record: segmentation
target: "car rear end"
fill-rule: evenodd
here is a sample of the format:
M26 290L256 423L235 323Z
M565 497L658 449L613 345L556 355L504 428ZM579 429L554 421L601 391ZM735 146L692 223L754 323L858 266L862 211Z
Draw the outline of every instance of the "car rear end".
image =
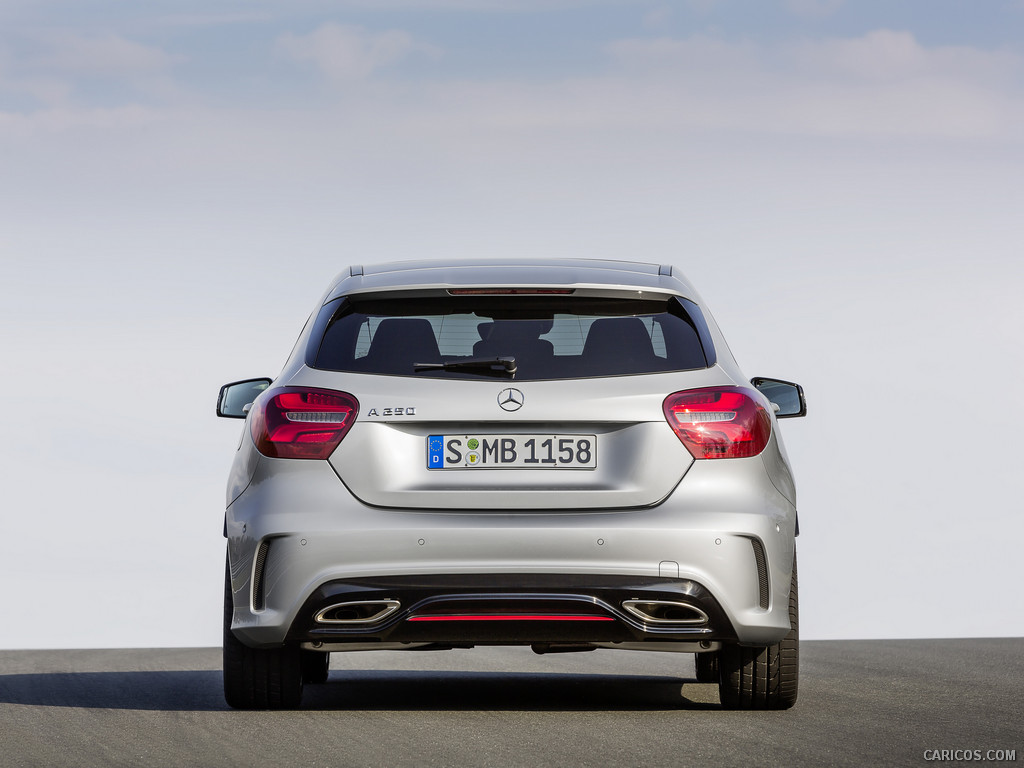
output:
M352 269L336 282L318 305L282 374L253 403L229 483L226 529L229 545L230 634L249 649L300 649L304 654L353 650L449 648L488 644L530 645L540 652L613 648L714 653L724 646L771 646L793 629L789 603L794 566L795 504L793 484L768 400L746 382L695 291L668 267L603 262L551 261L542 263L414 264Z

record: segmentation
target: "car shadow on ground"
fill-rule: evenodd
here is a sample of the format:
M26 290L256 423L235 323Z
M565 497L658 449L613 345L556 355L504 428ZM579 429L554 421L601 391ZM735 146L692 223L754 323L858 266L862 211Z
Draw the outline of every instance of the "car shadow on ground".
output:
M217 671L109 671L105 672L58 672L11 674L0 676L0 704L128 710L182 711L204 711L224 709L221 672Z
M342 710L455 710L580 711L628 711L719 708L717 687L701 685L685 678L635 675L593 675L558 673L514 673L439 671L346 671L332 671L327 684L306 686L302 708Z
M719 709L717 687L699 684L688 678L633 675L589 675L554 673L515 673L428 671L334 670L325 684L305 687L302 710L379 711L657 711L684 709ZM131 672L33 673L0 675L0 704L97 709L165 711L209 711L228 710L222 695L222 680L220 671L137 671Z

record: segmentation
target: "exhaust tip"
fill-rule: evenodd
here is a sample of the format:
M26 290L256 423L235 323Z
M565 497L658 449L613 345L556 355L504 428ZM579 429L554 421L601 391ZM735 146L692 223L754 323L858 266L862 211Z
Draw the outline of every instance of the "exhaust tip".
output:
M353 601L334 604L323 609L316 613L314 618L315 622L322 624L367 624L379 622L397 611L401 605L399 600L385 599L383 600Z
M709 616L702 610L687 603L672 601L630 599L622 602L622 607L628 612L645 622L658 624L703 625L709 623Z

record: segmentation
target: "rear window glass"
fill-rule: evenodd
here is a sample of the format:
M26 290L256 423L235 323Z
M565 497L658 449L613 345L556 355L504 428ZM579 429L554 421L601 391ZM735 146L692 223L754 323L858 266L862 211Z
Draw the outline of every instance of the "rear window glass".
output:
M686 370L708 367L708 357L698 329L705 327L695 305L674 300L660 301L562 296L553 297L480 295L414 299L344 300L338 308L325 308L331 315L320 337L311 339L315 347L314 367L327 370L424 377L475 379L487 375L471 368L415 371L419 363L458 363L479 358L514 357L517 366L515 380L576 378Z

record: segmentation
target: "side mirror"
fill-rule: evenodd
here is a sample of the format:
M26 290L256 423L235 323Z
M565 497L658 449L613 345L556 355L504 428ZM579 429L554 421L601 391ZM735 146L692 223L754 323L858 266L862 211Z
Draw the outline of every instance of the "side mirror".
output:
M760 377L751 378L752 385L768 398L774 407L776 418L788 418L805 416L807 412L804 392L800 385L782 380Z
M221 387L218 398L216 412L218 417L235 418L246 418L248 412L256 397L268 388L273 381L268 378L259 378L240 381L227 384Z

